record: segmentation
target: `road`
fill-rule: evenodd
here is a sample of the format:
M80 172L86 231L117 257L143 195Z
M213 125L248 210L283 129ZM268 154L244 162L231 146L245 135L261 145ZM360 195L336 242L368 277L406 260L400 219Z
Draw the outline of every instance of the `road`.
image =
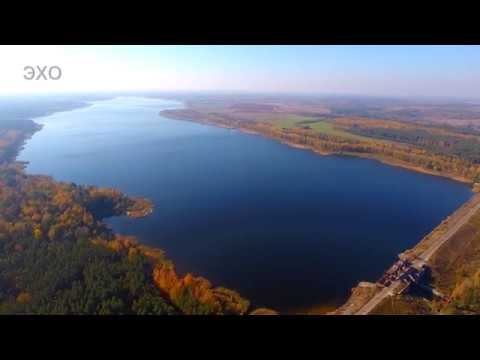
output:
M381 302L387 297L393 294L403 283L400 281L395 281L389 286L384 288L371 299L354 314L355 315L367 315Z
M464 225L465 225L480 207L480 201L478 201L480 195L476 194L472 200L475 202L473 207L464 215L459 218L461 219L456 220L451 228L450 228L436 241L426 250L422 254L420 257L424 262L428 262L432 255L446 242Z
M419 269L428 262L432 255L458 231L461 227L467 223L480 207L480 194L475 194L469 202L467 203L465 208L460 209L459 213L453 215L450 220L450 225L449 229L431 244L418 258L414 260L412 264L415 268ZM358 310L354 315L367 315L387 297L393 294L403 285L405 285L402 281L398 280L392 282L390 285L384 288Z

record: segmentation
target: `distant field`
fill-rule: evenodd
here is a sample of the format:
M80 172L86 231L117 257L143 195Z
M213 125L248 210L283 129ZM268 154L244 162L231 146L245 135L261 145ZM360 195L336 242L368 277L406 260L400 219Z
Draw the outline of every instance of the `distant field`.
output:
M271 119L267 119L271 122L276 126L283 128L291 128L300 127L312 122L319 121L315 118L291 114L280 114L278 115L271 115Z
M307 127L316 132L325 134L335 136L345 137L353 139L366 139L366 137L350 133L346 131L340 129L336 129L334 122L321 120L317 118L297 115L285 114L283 118L275 120L274 124L279 127L289 129L294 128Z
M408 102L401 100L363 99L353 98L317 98L253 99L221 98L205 99L189 102L189 107L199 113L194 116L233 127L256 126L265 129L265 125L278 129L304 129L314 134L323 134L327 136L340 137L351 142L380 146L384 144L400 146L400 144L409 146L413 149L422 149L436 156L456 156L467 162L464 166L470 168L472 164L480 164L480 126L463 127L457 120L459 112L465 115L461 120L475 121L477 114L480 122L480 105L461 103ZM431 162L423 164L429 168L433 166Z
M335 128L334 123L330 122L322 121L320 121L312 124L307 125L311 128L311 129L316 131L317 132L323 133L335 136L338 136L361 140L362 139L367 139L363 136L357 135L338 129Z
M222 111L234 113L244 113L249 112L263 115L269 112L286 113L309 114L326 115L336 117L362 117L374 119L385 119L425 124L443 125L480 130L480 102L472 101L448 99L421 99L389 98L334 96L301 97L297 96L244 96L238 95L234 96L224 95L225 96L195 97L190 98L189 105L194 108L209 111Z

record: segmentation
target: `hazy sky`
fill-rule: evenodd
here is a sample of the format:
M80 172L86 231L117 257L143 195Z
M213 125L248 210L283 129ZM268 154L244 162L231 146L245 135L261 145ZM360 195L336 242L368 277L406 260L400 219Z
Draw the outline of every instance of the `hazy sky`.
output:
M48 93L53 92L129 90L210 90L275 92L341 93L367 95L401 95L452 96L480 98L480 46L474 46L0 46L0 94L12 94L38 92ZM24 66L59 66L62 70L62 78L56 81L48 80L24 80Z

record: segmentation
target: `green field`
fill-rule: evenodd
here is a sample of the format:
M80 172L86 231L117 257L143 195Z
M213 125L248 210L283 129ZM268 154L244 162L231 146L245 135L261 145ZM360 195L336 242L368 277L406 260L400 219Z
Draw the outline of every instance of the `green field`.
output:
M334 123L330 122L322 121L307 125L314 131L330 135L337 136L345 137L353 139L357 139L359 140L366 139L365 137L347 132L343 130L337 129L335 128Z
M286 128L290 129L291 128L299 127L307 125L312 122L318 121L315 118L296 115L285 114L284 116L274 118L273 120L275 125L279 127Z
M329 121L320 120L312 117L308 117L295 115L287 115L280 119L277 118L274 122L276 126L283 128L289 129L294 128L307 127L311 129L316 132L325 134L330 135L350 138L355 139L365 139L365 137L353 134L347 132L342 130L336 129L333 122Z

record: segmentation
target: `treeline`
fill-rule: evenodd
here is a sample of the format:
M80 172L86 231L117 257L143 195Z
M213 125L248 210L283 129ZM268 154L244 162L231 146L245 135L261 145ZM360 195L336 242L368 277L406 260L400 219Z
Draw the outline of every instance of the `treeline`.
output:
M39 129L39 125L29 120L0 120L0 314L7 314L239 314L246 314L251 304L234 291L222 288L215 288L205 279L188 274L182 278L178 277L172 263L166 258L161 250L140 245L133 238L116 235L102 222L103 218L118 215L137 217L148 215L152 210L153 205L149 200L141 198L130 198L115 190L57 182L50 177L26 175L22 164L14 162L15 157L26 139Z
M375 128L351 127L349 132L360 135L374 138L400 142L416 145L426 149L432 152L448 155L452 155L461 157L476 164L480 163L480 142L477 138L463 136L443 135L435 134L425 129L417 129L413 128L409 129Z
M0 120L0 164L10 162L14 160L25 139L32 135L36 131L37 131L41 126L30 120Z
M259 128L270 136L282 139L286 141L306 146L318 151L330 153L359 154L377 158L384 161L396 164L403 164L409 167L417 167L427 171L437 173L445 176L464 179L466 181L478 181L480 174L480 167L472 161L454 155L440 154L434 153L416 146L410 146L397 143L371 140L371 141L353 139L339 136L317 133L304 129L283 129L280 131L270 128L264 129Z
M245 314L249 307L249 302L241 298L236 292L221 288L213 288L207 280L187 274L184 278L177 277L172 263L165 258L162 251L140 245L133 239L116 235L101 221L102 217L122 214L132 205L132 201L117 191L56 182L51 177L26 175L20 165L16 163L0 166L0 313L83 314Z
M480 165L464 153L461 157L455 153L442 153L430 150L419 143L405 144L395 141L385 141L373 137L367 140L356 139L317 132L306 128L292 128L288 129L275 126L271 123L259 121L246 121L231 115L216 113L204 113L189 109L173 110L163 112L162 114L173 118L247 130L257 132L267 137L303 146L324 153L354 154L376 158L391 163L420 169L445 176L463 180L469 182L475 182L480 181ZM476 152L480 150L475 146L471 145L471 156L475 156ZM458 144L457 150L462 147Z

